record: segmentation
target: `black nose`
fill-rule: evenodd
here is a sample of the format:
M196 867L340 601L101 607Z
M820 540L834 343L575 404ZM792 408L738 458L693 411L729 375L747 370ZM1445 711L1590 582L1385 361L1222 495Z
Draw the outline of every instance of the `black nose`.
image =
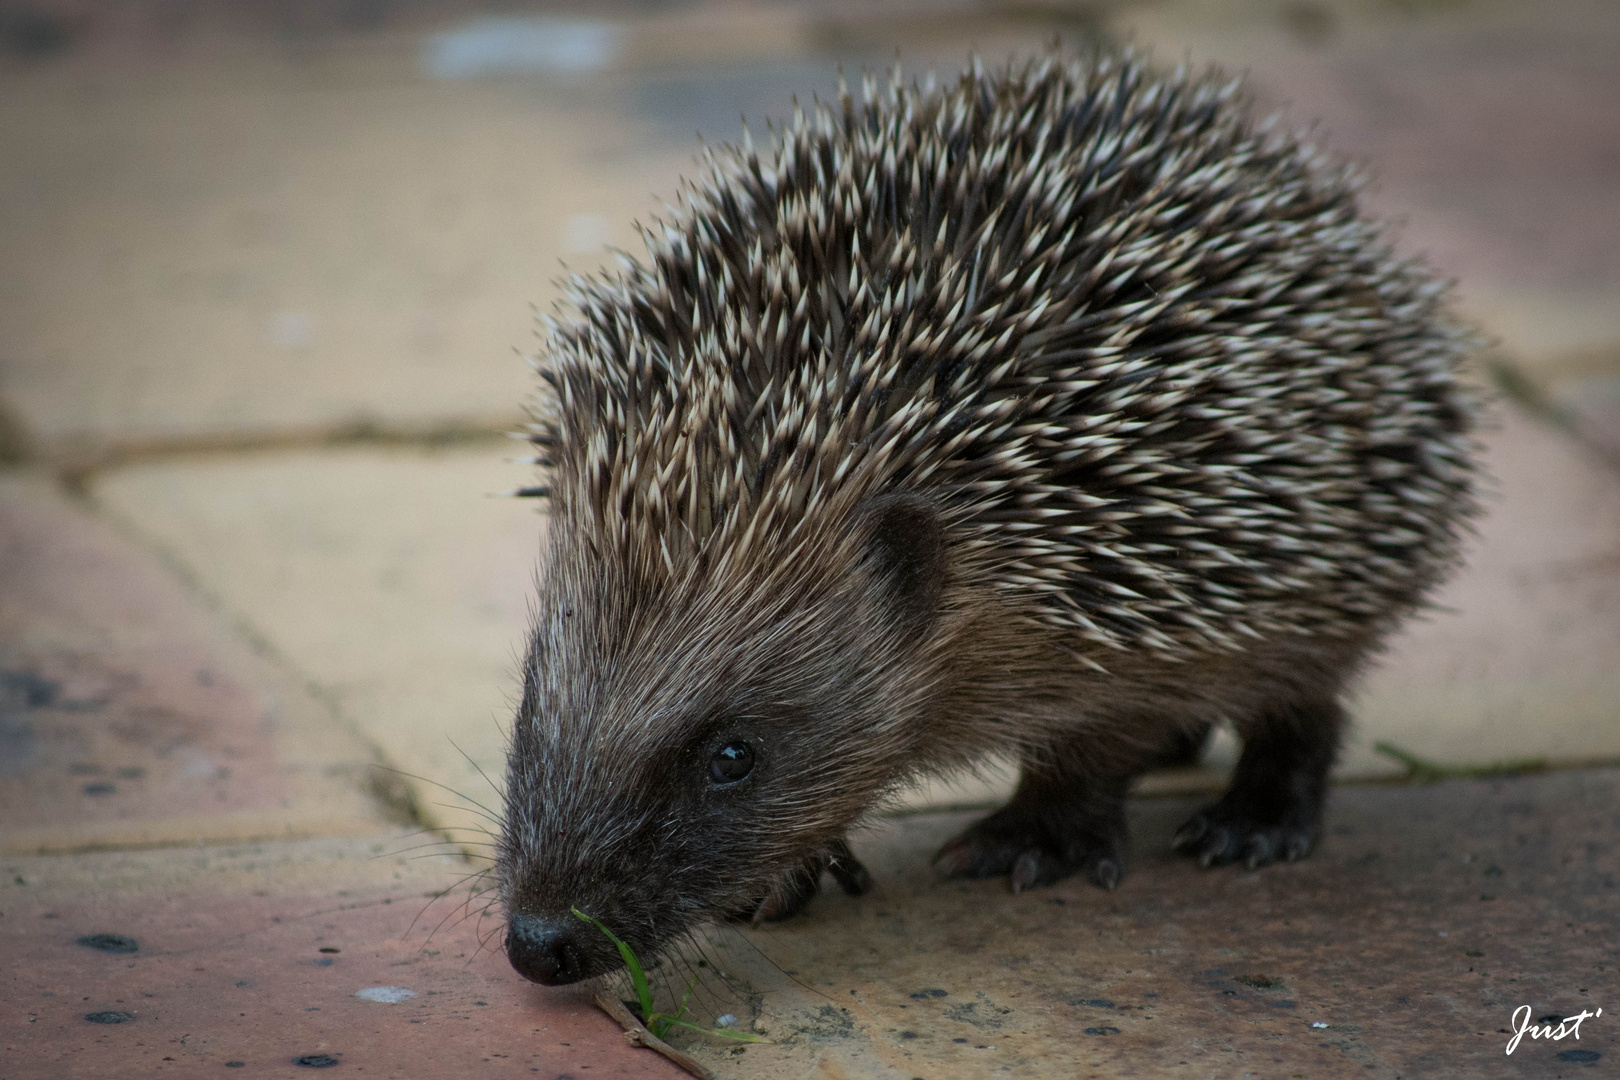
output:
M579 929L590 929L582 921L573 918L549 919L531 915L515 914L508 918L506 949L512 967L527 979L544 985L563 985L578 981L586 976L586 954L580 945Z

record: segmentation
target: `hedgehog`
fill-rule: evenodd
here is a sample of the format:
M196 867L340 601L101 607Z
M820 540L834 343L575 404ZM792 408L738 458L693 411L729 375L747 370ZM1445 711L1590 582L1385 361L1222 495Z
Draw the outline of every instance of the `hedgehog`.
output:
M562 985L618 968L618 950L577 914L600 920L643 957L660 954L708 920L785 918L809 901L825 872L853 896L872 882L849 848L849 831L909 783L1010 755L1020 768L1012 799L947 845L935 862L950 877L1007 877L1019 892L1076 874L1114 890L1126 863L1125 799L1134 776L1196 748L1212 724L1228 724L1244 744L1228 790L1184 824L1172 843L1204 866L1298 860L1319 841L1326 781L1346 724L1345 690L1388 635L1456 564L1475 509L1474 396L1458 372L1472 341L1448 313L1446 285L1393 251L1385 229L1362 214L1360 174L1256 111L1241 82L1216 71L1158 70L1139 54L1052 55L989 69L977 60L953 83L865 80L865 94L799 106L761 150L750 140L706 152L702 177L642 233L647 258L573 280L546 328L532 427L549 523L508 764L496 870L509 962L528 980Z

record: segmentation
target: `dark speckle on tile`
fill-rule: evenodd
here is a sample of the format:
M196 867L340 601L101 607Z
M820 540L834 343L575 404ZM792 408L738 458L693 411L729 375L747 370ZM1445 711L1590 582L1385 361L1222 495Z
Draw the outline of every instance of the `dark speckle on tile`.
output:
M76 939L76 945L111 953L133 953L138 951L138 942L131 937L110 933L98 933L82 936Z
M135 1019L132 1013L122 1011L111 1010L90 1013L85 1015L84 1019L91 1023L106 1025L112 1025L125 1023Z

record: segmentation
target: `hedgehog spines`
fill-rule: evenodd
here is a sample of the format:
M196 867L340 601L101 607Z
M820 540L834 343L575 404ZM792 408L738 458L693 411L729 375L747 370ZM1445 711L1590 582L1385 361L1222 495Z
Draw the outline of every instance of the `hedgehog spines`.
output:
M706 150L704 179L682 189L678 205L642 230L649 258L571 282L566 308L551 324L547 386L534 434L549 460L551 513L612 551L654 550L670 576L703 552L707 566L745 567L883 490L919 491L940 506L963 577L1026 603L1033 620L1097 647L1173 655L1234 648L1273 634L1345 635L1411 608L1455 561L1460 528L1472 511L1468 394L1454 374L1467 341L1442 312L1443 293L1359 215L1359 177L1272 123L1253 124L1238 82L1181 70L1160 76L1129 56L1067 63L1051 57L991 74L979 62L952 87L926 92L892 72L885 92L868 76L860 104L845 89L772 130L773 143Z

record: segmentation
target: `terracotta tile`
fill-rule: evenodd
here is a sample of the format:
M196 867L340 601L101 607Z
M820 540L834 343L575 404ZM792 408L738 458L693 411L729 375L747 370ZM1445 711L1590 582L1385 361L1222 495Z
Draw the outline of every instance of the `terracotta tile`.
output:
M0 850L21 851L375 829L386 817L362 790L371 782L368 749L334 725L331 713L251 648L225 619L203 609L197 598L151 556L35 478L13 474L0 477L0 808Z
M458 861L394 854L411 842L387 835L368 840L32 859L0 858L0 955L0 1075L7 1079L115 1076L302 1076L295 1058L324 1055L338 1062L331 1075L404 1078L671 1077L683 1075L662 1058L626 1045L618 1028L578 991L547 991L519 979L487 937L498 929L487 920L461 919L452 902L432 898L467 871ZM96 933L133 939L136 952L100 951L77 942ZM391 1003L357 997L367 988L403 988L415 996ZM96 1023L86 1016L127 1014L123 1023Z

